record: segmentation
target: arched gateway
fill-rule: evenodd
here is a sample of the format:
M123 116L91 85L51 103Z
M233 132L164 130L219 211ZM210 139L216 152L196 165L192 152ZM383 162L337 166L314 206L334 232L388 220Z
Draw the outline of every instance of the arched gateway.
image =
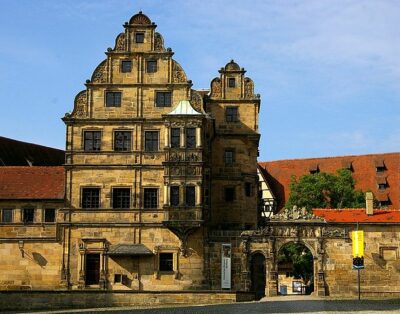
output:
M314 294L321 296L327 295L327 289L325 281L324 267L325 241L329 238L337 238L343 239L347 237L347 233L345 228L335 227L327 225L326 221L309 213L304 209L299 209L295 208L292 210L286 210L281 214L276 216L269 222L265 228L257 230L246 231L241 234L242 244L242 272L241 276L242 282L242 289L246 291L255 291L259 297L263 278L258 275L261 268L260 264L264 259L265 293L266 296L276 296L278 293L278 254L280 249L287 244L291 242L303 244L311 253L314 259L313 268Z

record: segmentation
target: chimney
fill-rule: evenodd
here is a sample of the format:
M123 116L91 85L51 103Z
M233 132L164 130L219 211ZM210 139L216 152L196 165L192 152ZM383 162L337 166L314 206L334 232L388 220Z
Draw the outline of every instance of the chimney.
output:
M366 214L370 216L374 215L373 214L373 193L371 192L366 192Z

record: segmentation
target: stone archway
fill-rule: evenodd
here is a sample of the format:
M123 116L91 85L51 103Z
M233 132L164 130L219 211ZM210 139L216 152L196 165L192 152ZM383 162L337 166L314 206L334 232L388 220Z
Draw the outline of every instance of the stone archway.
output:
M254 252L250 257L250 263L251 285L251 291L255 291L256 300L258 300L265 296L266 278L266 260L263 254L259 252Z

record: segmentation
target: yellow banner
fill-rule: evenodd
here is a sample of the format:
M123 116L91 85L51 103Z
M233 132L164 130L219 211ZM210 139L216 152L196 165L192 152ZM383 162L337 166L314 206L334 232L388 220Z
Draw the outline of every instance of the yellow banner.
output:
M364 235L363 231L353 231L352 234L352 249L353 257L363 257L364 255Z

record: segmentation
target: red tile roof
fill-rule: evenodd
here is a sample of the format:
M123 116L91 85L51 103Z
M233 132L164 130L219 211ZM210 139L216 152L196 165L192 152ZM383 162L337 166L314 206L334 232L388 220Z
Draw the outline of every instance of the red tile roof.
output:
M65 180L64 169L63 167L0 167L0 199L47 199L62 200L64 197L64 184Z
M388 208L400 209L400 153L387 153L383 154L378 154L360 155L303 159L283 160L264 162L259 162L260 167L263 169L264 174L267 179L273 193L277 199L277 210L282 209L289 196L289 186L292 174L298 178L303 175L310 173L310 167L317 167L320 172L334 173L339 169L344 167L349 168L353 171L353 177L356 182L356 188L365 191L371 190L377 199L388 199L391 203ZM386 180L388 186L382 191L378 189L378 182L382 182ZM377 172L376 165L383 165L382 172Z
M400 223L400 210L374 209L374 214L370 216L366 215L365 209L313 209L314 215L324 218L327 222L338 223L354 223L358 222L363 223Z

